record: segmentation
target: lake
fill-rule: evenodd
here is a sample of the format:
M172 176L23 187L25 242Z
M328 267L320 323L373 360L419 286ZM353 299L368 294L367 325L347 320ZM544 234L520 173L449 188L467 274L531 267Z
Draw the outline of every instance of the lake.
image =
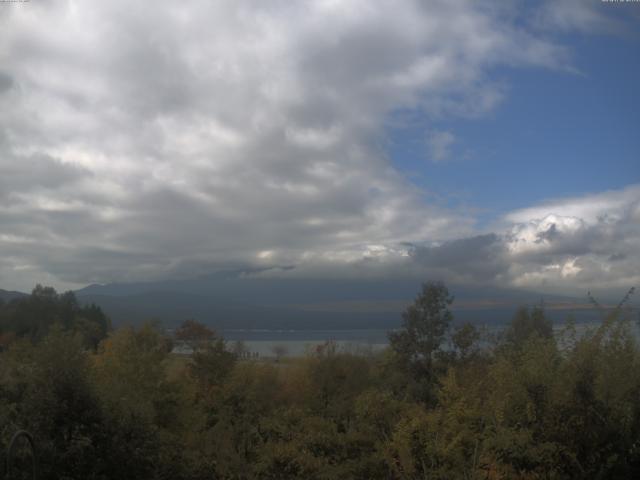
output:
M285 356L301 356L328 341L334 341L339 350L357 353L375 352L382 350L388 346L388 329L368 329L298 330L291 329L281 330L255 329L228 329L221 331L230 349L235 341L242 341L249 352L255 353L262 357L272 357L274 346L282 347ZM588 317L576 323L576 329L579 334L587 329L595 327L601 323L592 317ZM506 323L475 325L489 335L496 335L505 328ZM563 321L555 320L554 325L554 331L558 336L567 324ZM640 328L637 322L633 324L635 332L640 339Z

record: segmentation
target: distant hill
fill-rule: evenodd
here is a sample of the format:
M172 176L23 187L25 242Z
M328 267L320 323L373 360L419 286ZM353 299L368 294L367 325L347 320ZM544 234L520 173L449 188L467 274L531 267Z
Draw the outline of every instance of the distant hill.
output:
M16 291L9 291L1 289L0 290L0 299L3 301L8 302L14 299L28 296L28 294Z
M107 312L115 324L138 323L146 319L155 318L171 326L187 318L194 318L222 330L229 329L388 329L399 326L402 311L414 298L420 287L420 282L408 280L351 281L347 280L267 278L239 272L221 272L214 274L190 279L155 282L91 285L75 292L80 301L97 303ZM456 320L490 324L507 322L519 305L544 303L554 321L560 321L570 313L577 314L578 319L595 314L587 308L586 300L519 290L450 285L450 290L456 299L452 307Z

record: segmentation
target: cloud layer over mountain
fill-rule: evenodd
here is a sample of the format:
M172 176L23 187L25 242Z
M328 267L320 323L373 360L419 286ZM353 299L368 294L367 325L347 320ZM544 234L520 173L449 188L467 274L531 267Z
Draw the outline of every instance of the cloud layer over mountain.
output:
M528 25L512 9L476 2L317 1L307 2L190 2L188 8L182 2L32 2L0 9L0 284L23 289L37 281L65 286L195 275L216 269L296 266L292 269L269 270L265 275L436 275L458 281L525 286L548 285L577 286L604 279L614 285L638 280L640 265L632 250L640 244L639 187L552 203L512 213L490 232L477 230L473 215L427 201L428 196L395 168L383 145L391 113L413 110L434 118L484 115L505 96L505 85L492 81L489 71L498 66L570 69L567 50L545 36L549 28L579 28L581 20L598 23L589 6L574 8L575 15L548 7ZM432 132L432 160L444 161L455 138L450 132Z

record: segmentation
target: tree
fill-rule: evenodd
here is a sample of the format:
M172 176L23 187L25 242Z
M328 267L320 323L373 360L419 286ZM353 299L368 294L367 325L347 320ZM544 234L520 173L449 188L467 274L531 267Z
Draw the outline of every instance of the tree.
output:
M189 346L194 352L203 348L213 340L214 340L216 336L215 332L203 324L192 319L187 319L177 328L174 334L176 340L183 342Z
M427 366L431 364L445 337L453 317L448 307L453 302L453 298L449 294L447 287L442 282L431 282L423 284L421 292L412 304L402 313L402 329L398 332L390 332L389 338L392 349L400 356L413 363L421 363Z
M81 334L84 344L93 350L97 350L99 343L106 338L111 328L110 320L104 313L98 305L92 304L77 309L75 317L73 330ZM68 293L73 295L72 291Z
M165 362L170 352L170 345L164 335L149 322L138 328L123 327L114 332L110 337L101 343L98 354L94 359L94 368L101 391L101 396L105 400L124 405L129 412L135 412L141 416L154 417L154 399L157 395L158 386L166 381Z
M246 357L250 354L249 350L244 341L240 340L236 340L233 344L231 350L234 355L236 355L237 359L241 359Z
M278 377L278 372L273 366L246 362L240 364L230 372L224 384L218 386L214 395L210 396L207 401L200 404L206 414L206 428L196 449L203 457L216 466L215 473L209 472L202 478L266 478L260 475L256 476L251 473L256 467L258 451L266 441L266 430L270 428L272 423L268 420L273 411L282 406L282 390ZM283 478L282 474L275 478Z
M505 335L508 342L516 346L521 346L531 335L536 335L544 339L551 339L553 336L553 331L552 322L547 319L543 307L537 306L530 310L528 307L523 306L517 310L507 330Z
M470 323L466 323L461 326L456 328L452 336L452 342L454 347L458 353L461 360L466 360L474 351L474 347L480 338L480 333L476 327Z
M237 357L233 352L227 351L225 343L222 338L216 338L216 340L209 343L204 347L195 351L191 358L189 366L190 372L192 376L197 382L203 392L207 392L212 387L219 387L232 371L236 363Z
M282 357L286 356L288 352L288 349L286 345L280 344L276 344L271 347L271 352L274 354L276 362L278 363Z
M433 389L436 379L436 373L434 365L437 355L442 353L441 346L453 318L448 306L454 301L446 286L441 282L427 282L422 285L422 290L413 303L402 313L402 330L389 333L390 346L401 369L408 373L413 385L414 395L423 400L433 400Z
M0 410L8 412L7 419L13 423L7 430L12 433L19 428L27 429L36 439L39 468L39 478L92 478L106 451L102 442L104 426L99 397L91 380L90 371L90 359L83 346L80 336L64 330L59 326L53 326L46 337L35 346L25 341L2 359L5 376L0 374ZM0 425L9 426L3 421L0 417Z
M34 341L39 341L46 336L52 327L56 324L65 331L81 333L83 346L95 350L101 340L105 338L111 327L109 319L99 307L93 304L84 306L80 305L74 293L70 291L59 294L51 287L44 287L38 284L33 290L31 295L14 299L6 305L0 307L0 333L11 333L16 337L27 337Z
M182 418L186 409L182 402L179 386L168 378L166 366L170 356L171 344L161 330L150 322L138 328L124 327L119 329L102 342L98 352L93 358L93 370L94 382L102 401L105 420L105 440L109 446L108 461L104 463L105 473L104 478L176 478L173 476L161 476L159 472L170 470L181 464L181 450L179 438Z

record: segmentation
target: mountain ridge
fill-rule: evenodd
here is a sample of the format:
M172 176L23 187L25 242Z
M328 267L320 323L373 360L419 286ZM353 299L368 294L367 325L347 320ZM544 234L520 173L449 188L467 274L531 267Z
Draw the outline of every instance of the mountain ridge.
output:
M247 275L246 271L225 271L186 279L129 283L92 284L74 291L81 304L96 303L107 313L115 324L137 324L150 319L156 319L171 327L188 318L193 318L219 329L388 329L399 326L402 312L413 300L419 291L421 282L411 279L348 280L344 279L300 279L268 277ZM588 300L564 295L551 295L519 289L452 284L448 286L455 299L451 307L456 321L483 324L501 324L507 322L519 306L543 304L554 322L560 322L572 313L579 321L593 318L595 314ZM12 299L28 295L24 293L0 290L0 298Z
M8 302L14 299L28 296L28 294L23 292L0 289L0 299L6 302Z
M311 329L356 328L394 328L399 325L402 311L413 301L420 288L420 282L412 279L345 280L327 279L301 279L247 276L245 272L226 271L187 279L152 282L93 284L76 291L78 298L85 302L95 302L105 309L116 323L125 322L135 323L144 318L156 318L172 326L187 318L193 318L221 329L236 328ZM548 295L517 289L476 286L450 285L449 290L456 297L451 309L459 321L502 323L508 321L518 306L544 303L552 310L563 310L562 316L573 307L583 308L587 302L570 296Z

